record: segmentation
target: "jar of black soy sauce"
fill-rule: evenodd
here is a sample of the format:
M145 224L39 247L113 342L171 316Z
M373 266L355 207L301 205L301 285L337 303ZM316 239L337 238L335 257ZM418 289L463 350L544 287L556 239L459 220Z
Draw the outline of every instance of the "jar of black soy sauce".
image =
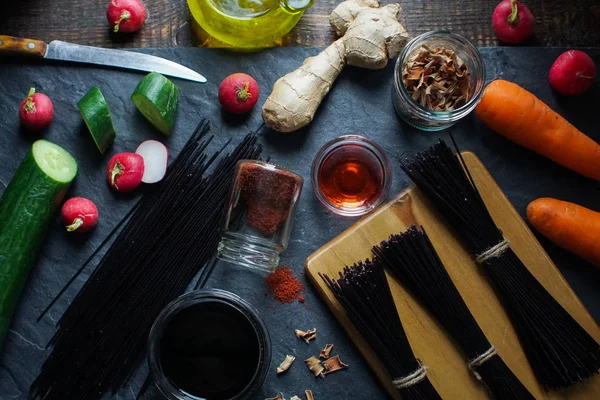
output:
M271 345L267 328L255 308L250 304L235 294L217 289L202 289L185 294L172 302L160 313L151 330L149 338L148 360L151 374L157 387L169 400L236 400L249 399L263 384L270 366L271 356Z

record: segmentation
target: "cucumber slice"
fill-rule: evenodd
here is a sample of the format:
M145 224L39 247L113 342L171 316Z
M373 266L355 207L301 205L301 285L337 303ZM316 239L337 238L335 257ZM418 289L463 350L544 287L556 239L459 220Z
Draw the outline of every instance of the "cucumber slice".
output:
M174 124L178 101L178 88L168 79L159 73L153 72L143 78L137 86L131 97L132 100L140 112L161 132L170 136Z
M47 175L47 177L58 183L70 183L75 177L77 173L77 164L74 158L65 150L61 147L51 142L44 140L37 140L32 147L32 153L35 161L40 170Z
M27 155L0 198L0 347L8 330L13 313L30 270L35 260L39 248L44 240L45 234L69 187L77 172L77 163L69 153L59 146L45 140L39 140L34 143L31 150Z
M109 109L104 97L98 87L94 86L80 99L77 105L88 129L97 147L102 155L108 149L116 137L116 133L112 121Z

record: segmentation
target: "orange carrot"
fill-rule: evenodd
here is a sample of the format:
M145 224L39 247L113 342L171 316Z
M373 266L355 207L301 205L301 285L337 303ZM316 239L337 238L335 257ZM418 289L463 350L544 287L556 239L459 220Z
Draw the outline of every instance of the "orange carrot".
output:
M527 217L532 226L554 243L579 256L600 268L600 213L575 204L551 198L541 198L529 203L527 210Z
M485 124L497 133L513 141L589 178L600 180L600 145L580 131L531 93L514 83L502 80L495 80L486 87L482 98L476 109L476 114Z

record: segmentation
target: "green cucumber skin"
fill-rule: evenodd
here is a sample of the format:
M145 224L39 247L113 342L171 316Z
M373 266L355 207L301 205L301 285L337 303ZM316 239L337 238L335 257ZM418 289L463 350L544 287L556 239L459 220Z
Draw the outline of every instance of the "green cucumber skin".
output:
M141 113L160 131L164 134L170 135L175 122L175 118L178 104L178 97L179 89L168 79L159 73L153 72L144 77L136 87L131 97L132 100ZM144 97L152 104L162 120L161 125L149 118L137 98L139 96Z
M104 154L116 138L116 134L108 106L104 97L98 87L94 86L81 98L77 104L78 108L99 151Z
M47 230L71 183L58 182L46 175L38 166L31 150L22 163L2 195L0 201L0 349L8 331L13 313L31 268L34 262Z

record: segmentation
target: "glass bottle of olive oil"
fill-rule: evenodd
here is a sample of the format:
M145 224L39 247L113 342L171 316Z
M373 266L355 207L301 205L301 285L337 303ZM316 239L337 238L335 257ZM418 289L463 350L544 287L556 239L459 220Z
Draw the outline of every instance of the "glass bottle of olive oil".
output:
M188 0L188 5L195 20L206 32L220 41L235 47L255 48L267 46L290 31L300 19L304 11L312 5L315 0Z

